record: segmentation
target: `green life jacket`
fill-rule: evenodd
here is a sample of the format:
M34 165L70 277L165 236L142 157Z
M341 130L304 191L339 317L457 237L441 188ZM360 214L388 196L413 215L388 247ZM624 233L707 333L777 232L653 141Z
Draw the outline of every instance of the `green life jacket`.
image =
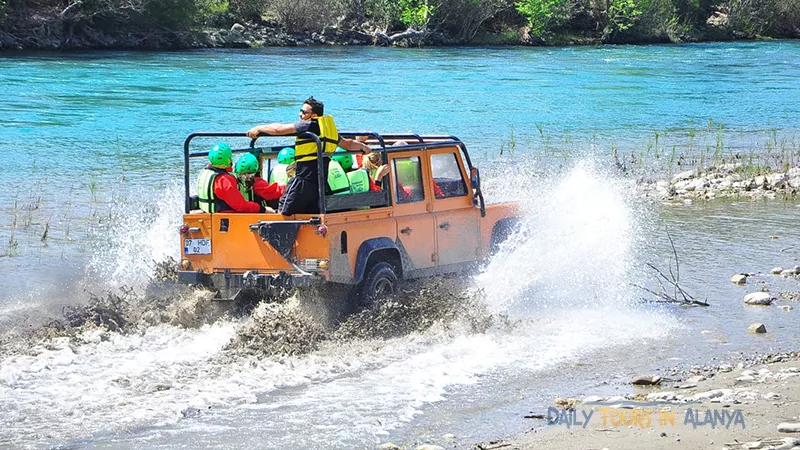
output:
M398 181L404 186L411 187L420 185L420 173L418 161L411 159L405 159L403 160L396 160L396 166Z
M368 192L370 189L370 184L368 171L365 169L360 169L347 173L348 181L349 179L350 191L352 193L359 193Z
M320 132L319 137L323 147L323 152L328 153L333 153L338 145L339 137L337 129L332 116L324 115L310 120L318 122ZM302 162L317 160L317 145L313 139L297 137L295 143L295 162Z
M330 161L328 172L328 185L332 194L337 195L345 194L350 192L350 186L348 177L338 162L334 161Z
M269 183L277 183L284 186L288 183L288 176L286 172L288 165L284 164L278 164L270 171Z
M227 174L225 170L213 167L206 167L200 171L197 182L197 186L199 201L199 206L201 210L207 213L223 212L232 209L229 205L222 200L216 197L214 190L214 182L217 176Z

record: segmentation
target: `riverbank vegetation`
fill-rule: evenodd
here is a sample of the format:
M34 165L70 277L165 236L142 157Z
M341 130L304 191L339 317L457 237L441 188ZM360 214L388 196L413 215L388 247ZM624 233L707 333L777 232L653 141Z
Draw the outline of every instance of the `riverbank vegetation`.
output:
M800 3L795 0L0 0L0 49L41 48L137 48L244 47L315 44L410 45L516 44L539 45L668 42L764 38L800 38Z

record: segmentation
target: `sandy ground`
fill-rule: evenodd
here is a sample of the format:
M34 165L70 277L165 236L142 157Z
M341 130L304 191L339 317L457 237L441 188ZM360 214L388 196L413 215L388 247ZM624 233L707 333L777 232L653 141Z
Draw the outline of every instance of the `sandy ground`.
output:
M658 386L631 386L630 393L624 397L604 398L592 396L581 399L557 399L540 420L531 421L540 424L527 432L501 441L477 444L474 448L484 450L543 449L757 449L800 449L800 354L794 353L775 358L783 361L744 368L742 364L736 367L724 366L699 375L685 372L672 379L663 379ZM795 432L778 431L787 424L796 428Z

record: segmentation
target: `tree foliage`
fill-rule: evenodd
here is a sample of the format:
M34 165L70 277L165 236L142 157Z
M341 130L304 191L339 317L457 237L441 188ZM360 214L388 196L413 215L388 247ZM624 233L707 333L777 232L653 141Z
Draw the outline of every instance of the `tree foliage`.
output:
M800 37L800 1L796 0L0 0L0 31L18 35L41 29L66 30L66 34L103 30L107 32L176 31L229 27L237 22L278 24L287 32L319 32L330 26L346 30L353 29L367 32L396 33L412 29L425 33L438 33L457 43L468 43L482 30L513 35L524 25L541 41L548 41L560 35L578 35L607 42L664 41L680 41L701 38L714 30L714 36L757 36Z
M516 2L516 10L526 18L532 34L539 36L546 32L562 26L571 16L572 12L572 6L568 0L521 0Z

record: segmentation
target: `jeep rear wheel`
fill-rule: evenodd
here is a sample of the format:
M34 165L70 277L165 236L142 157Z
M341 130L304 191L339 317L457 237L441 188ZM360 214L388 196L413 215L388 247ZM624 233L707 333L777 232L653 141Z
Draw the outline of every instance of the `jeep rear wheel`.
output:
M384 261L373 265L363 282L360 290L361 302L363 306L369 306L382 299L393 296L397 292L398 278L392 266Z

